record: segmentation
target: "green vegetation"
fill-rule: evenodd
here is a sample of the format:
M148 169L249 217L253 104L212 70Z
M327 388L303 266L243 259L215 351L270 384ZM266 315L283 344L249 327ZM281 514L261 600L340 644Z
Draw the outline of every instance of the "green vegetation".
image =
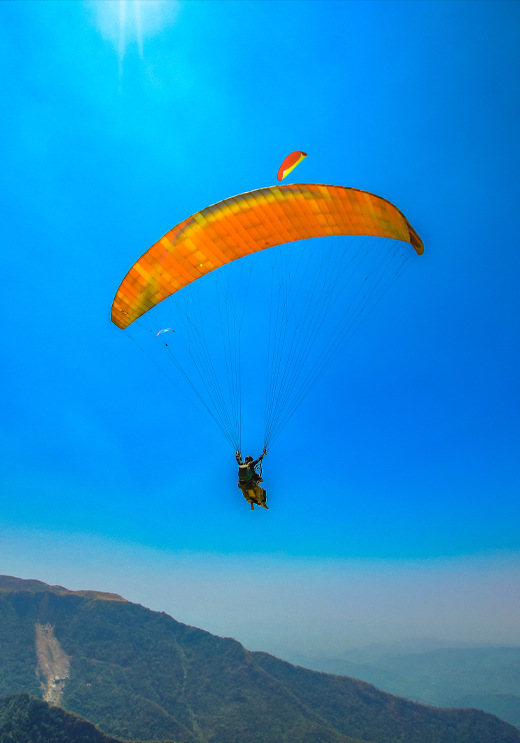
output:
M0 677L4 694L30 690L39 695L43 694L36 678L35 622L50 627L63 652L70 657L70 674L63 684L62 706L96 724L99 729L118 738L169 740L191 743L370 743L520 743L520 732L496 718L474 710L437 710L390 696L365 683L298 668L263 653L249 653L235 640L218 637L182 624L163 613L154 612L128 602L100 600L95 596L31 586L31 591L20 590L19 584L15 590L0 592Z
M34 616L22 611L17 611L10 598L0 595L0 696L26 691L35 694L40 695L40 684L35 674L36 662L35 656L34 621Z
M499 719L484 715L481 711L456 709L443 710L417 704L385 693L366 683L349 678L320 673L297 667L263 653L254 653L255 659L271 675L292 689L302 703L312 706L315 711L333 724L336 729L354 736L363 736L375 743L403 740L409 743L451 743L463 741L487 741L491 743L508 740L513 741L518 739L518 731L503 724Z
M52 706L26 693L0 698L0 743L126 743L103 733L90 722L59 707ZM163 741L163 743L176 743L173 741Z
M127 601L117 594L93 591L88 590L72 591L61 586L50 586L38 580L25 580L10 576L0 576L0 592L27 591L37 593L50 590L53 594L60 595L72 594L85 597L111 601Z
M0 699L0 743L119 743L116 739L105 735L92 724L58 707L51 707L44 702L25 693Z

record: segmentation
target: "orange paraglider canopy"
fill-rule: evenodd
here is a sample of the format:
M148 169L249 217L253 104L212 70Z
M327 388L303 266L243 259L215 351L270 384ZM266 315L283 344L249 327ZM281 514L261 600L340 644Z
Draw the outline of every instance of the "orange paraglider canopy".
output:
M307 155L307 153L300 151L294 151L287 156L283 161L278 171L277 178L280 181L284 179Z
M237 195L202 210L174 227L144 253L130 270L119 287L112 306L111 320L120 328L124 329L150 309L177 291L204 275L232 261L263 249L290 242L317 237L337 235L366 235L392 238L410 243L419 255L425 250L422 241L401 212L385 199L361 190L339 186L314 184L292 184L265 188Z

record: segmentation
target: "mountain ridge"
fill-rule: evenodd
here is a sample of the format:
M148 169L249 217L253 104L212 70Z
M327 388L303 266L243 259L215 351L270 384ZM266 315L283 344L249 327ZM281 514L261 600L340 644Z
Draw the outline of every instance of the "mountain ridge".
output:
M30 581L26 591L22 579L0 580L0 667L0 695L28 691L41 698L45 692L43 681L37 678L36 625L51 631L57 656L68 658L68 675L62 684L61 706L95 724L102 732L119 738L164 739L187 743L309 743L394 743L404 740L413 743L520 743L520 732L501 720L478 710L440 710L395 697L355 679L316 672L292 665L266 653L250 652L233 638L222 638L179 622L163 612L155 612L127 601L102 600L97 592L79 592Z
M27 591L36 593L43 591L48 591L58 595L67 595L71 594L89 598L93 598L108 601L120 601L130 603L118 594L87 590L73 591L58 585L50 585L35 579L22 579L12 576L0 575L0 593L9 593L19 591Z
M444 647L439 643L435 649L403 652L393 652L389 649L376 653L370 648L356 650L328 658L300 658L290 661L311 669L328 673L351 676L361 679L395 695L426 704L442 707L476 707L499 717L520 729L520 648L512 646Z

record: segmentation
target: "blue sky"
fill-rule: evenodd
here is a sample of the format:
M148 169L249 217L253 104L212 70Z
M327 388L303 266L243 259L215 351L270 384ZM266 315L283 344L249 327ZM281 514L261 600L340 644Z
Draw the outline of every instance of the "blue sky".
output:
M229 565L253 563L262 574L264 597L286 569L315 577L299 582L301 603L313 602L324 564L334 577L330 591L348 597L352 565L394 571L402 592L413 598L420 581L402 566L455 566L442 574L446 581L483 562L509 587L520 549L519 520L520 369L517 231L519 140L520 5L507 2L168 2L3 2L0 6L0 51L3 73L1 234L3 265L1 448L0 571L78 588L91 587L117 591L133 599L210 629L218 601L207 597L209 580L232 605L252 577L247 571L228 583ZM264 472L271 510L252 514L236 489L234 452L109 320L112 297L130 265L167 230L199 209L237 193L274 184L281 159L294 148L310 153L290 180L340 184L369 190L397 204L424 240L425 251L395 284L300 409L268 455ZM192 593L204 608L198 614L190 603L161 604L165 584L174 593L180 564L190 563ZM500 639L501 617L520 617L519 593L504 589L489 639ZM214 631L240 635L236 607ZM148 579L123 579L142 551ZM459 637L447 610L438 632ZM369 589L357 619L370 617ZM288 464L304 473L296 479L288 474ZM154 596L142 587L158 580ZM378 597L380 581L367 581ZM106 566L93 568L93 554Z

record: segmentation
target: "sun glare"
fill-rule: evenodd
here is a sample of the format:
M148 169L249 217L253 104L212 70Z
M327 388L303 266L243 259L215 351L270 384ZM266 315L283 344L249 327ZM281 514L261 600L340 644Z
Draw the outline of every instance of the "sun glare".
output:
M131 47L135 47L140 57L143 58L145 53L145 39L159 33L162 29L171 24L176 15L178 7L176 0L91 0L88 4L93 13L96 25L103 38L110 42L117 51L119 60L120 72L122 71L122 66L125 55Z

